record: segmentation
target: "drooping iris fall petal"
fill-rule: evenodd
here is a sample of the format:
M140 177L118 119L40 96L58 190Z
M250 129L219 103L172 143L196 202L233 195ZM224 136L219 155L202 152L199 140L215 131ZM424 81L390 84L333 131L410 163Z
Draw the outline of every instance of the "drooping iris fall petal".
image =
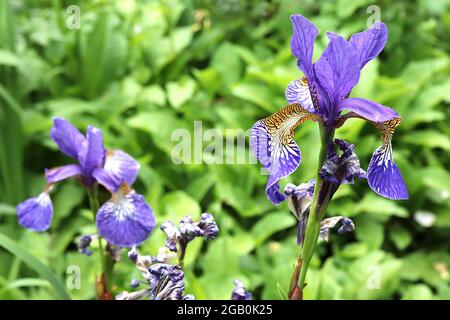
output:
M366 114L373 119L382 117L376 113L368 111L358 114L355 112L348 113L340 117L336 122L337 127L341 126L347 119L354 118L360 118L368 121L376 127L381 133L382 145L376 149L371 158L367 172L367 178L369 186L378 194L384 197L395 200L403 200L409 198L409 194L405 183L397 166L394 161L392 146L392 140L396 127L400 125L402 120L393 109L382 106L385 110L391 110L397 115L386 121L376 122L362 116L362 114ZM383 118L388 112L382 114Z
M397 166L394 161L393 156L391 140L395 129L401 122L401 118L394 118L394 119L380 123L374 124L381 130L383 144L377 148L372 156L368 169L368 182L370 187L378 194L387 198L397 200L409 199L409 194L405 183Z
M124 186L112 195L111 199L104 203L97 212L96 220L96 224L100 234L103 237L109 242L120 247L130 247L141 244L150 234L156 225L156 221L152 210L145 200L143 196L138 194L133 190L128 187Z
M301 153L299 148L293 139L295 128L307 119L315 119L316 116L308 111L299 104L291 104L278 111L272 115L256 123L251 130L250 144L253 151L257 158L269 173L269 178L266 187L266 194L270 201L276 205L285 200L285 195L279 191L279 180L289 175L296 170L301 161Z
M24 227L36 231L45 231L50 227L53 216L53 206L50 198L47 192L42 192L39 196L28 199L17 206L17 214L19 223Z

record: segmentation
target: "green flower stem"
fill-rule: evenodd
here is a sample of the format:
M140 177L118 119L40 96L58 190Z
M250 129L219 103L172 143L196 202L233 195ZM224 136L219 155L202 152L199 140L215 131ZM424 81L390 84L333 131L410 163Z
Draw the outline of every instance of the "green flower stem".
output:
M323 123L319 124L321 140L321 145L315 187L307 225L305 235L304 242L299 261L301 261L300 268L300 273L298 279L298 283L299 297L302 298L303 289L305 285L305 280L310 261L315 251L320 231L320 224L325 215L331 195L331 189L325 190L323 188L323 182L319 174L327 155L327 145L334 137L334 129L326 128ZM322 202L319 206L319 195L324 195Z
M102 238L99 235L98 239L98 243L100 256L102 274L99 280L104 282L105 290L108 295L111 291L111 282L112 268L113 264L107 256L104 249ZM96 220L96 215L99 208L98 195L98 185L96 184L89 188L87 190L91 211L93 212L94 224ZM97 298L101 298L105 296L103 293L102 296Z

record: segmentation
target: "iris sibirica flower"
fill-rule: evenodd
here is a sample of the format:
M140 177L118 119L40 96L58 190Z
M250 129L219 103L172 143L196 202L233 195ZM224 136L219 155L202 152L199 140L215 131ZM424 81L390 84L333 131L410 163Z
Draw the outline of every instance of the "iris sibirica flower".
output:
M55 183L73 177L80 181L89 191L98 183L104 186L113 196L100 208L96 216L96 222L100 235L113 245L124 247L128 247L142 243L154 228L156 224L152 209L148 205L143 197L130 188L136 179L140 166L136 160L125 152L118 150L106 150L103 143L102 131L94 126L89 126L85 135L63 118L54 118L50 136L63 153L74 159L77 163L63 166L44 171L48 185L43 193L37 197L31 198L17 206L17 213L19 222L22 226L37 231L45 231L50 227L53 214L53 208L49 193Z
M301 151L293 139L295 128L307 120L320 121L325 128L333 130L342 126L347 119L354 118L364 119L381 131L382 145L374 151L367 172L368 185L378 194L389 199L408 199L408 192L398 168L394 161L391 142L395 129L402 121L397 112L390 108L362 98L350 98L349 96L354 86L358 83L361 69L381 52L387 40L388 32L384 23L378 21L368 30L352 35L348 41L336 33L328 32L329 43L318 61L312 63L313 47L319 30L312 23L301 15L292 15L291 19L293 30L291 41L291 50L304 77L293 81L287 86L286 97L289 105L266 118L255 123L251 133L251 147L257 158L270 174L265 191L269 200L277 205L286 199L286 195L280 192L279 180L286 177L295 171L301 162Z

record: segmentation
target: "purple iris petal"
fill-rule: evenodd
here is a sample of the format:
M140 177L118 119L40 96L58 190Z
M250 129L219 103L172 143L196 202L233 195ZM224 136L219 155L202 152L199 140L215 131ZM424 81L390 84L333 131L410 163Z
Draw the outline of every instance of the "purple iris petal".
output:
M135 181L140 168L139 163L130 155L120 150L112 150L107 153L106 160L103 168L97 168L93 173L93 175L99 183L106 187L110 192L116 192L123 183L130 185L132 185Z
M381 146L375 151L371 159L368 170L367 175L369 186L378 194L389 199L400 200L408 199L409 197L408 191L399 170L392 157L392 148L390 143Z
M285 93L286 98L289 104L298 103L304 107L307 110L311 112L315 112L315 111L308 84L304 79L297 79L290 82L287 87Z
M103 167L105 159L105 154L106 152L103 143L103 139L102 135L101 130L92 126L87 127L86 139L86 143L80 153L80 163L83 169L84 175L89 181L87 181L88 185L93 183L92 174L95 169Z
M77 160L78 160L78 155L81 149L85 142L85 138L79 131L79 130L66 120L62 118L53 118L53 126L50 133L51 138L55 141L61 151L67 155Z
M355 61L359 61L351 44L339 35L332 33L327 33L330 40L327 47L318 61L314 65L315 74L321 86L327 93L332 104L334 105L348 96L352 89L358 82L360 73L359 64L355 63ZM329 110L332 115L335 110Z
M371 28L365 31L352 35L349 41L354 48L359 59L361 70L365 65L365 64L376 57L382 51L385 46L388 37L388 33L386 25L382 22L376 22Z
M349 110L354 112L363 118L372 121L377 122L381 122L386 121L398 117L398 113L395 110L372 101L360 98L348 98L339 102L338 107L338 111Z
M291 40L291 46L292 54L298 59L297 64L298 66L308 78L311 82L313 77L312 72L312 58L314 46L314 43L318 33L317 27L313 24L307 19L299 14L291 15L290 19L291 19L293 30L293 34Z
M149 235L154 228L156 224L155 218L152 210L146 202L143 196L136 193L132 190L122 187L117 193L113 194L111 199L104 203L97 213L96 223L100 234L109 242L115 245L123 247L129 247L141 244Z
M279 186L278 181L295 171L301 162L301 153L296 143L291 139L288 144L283 143L281 137L277 135L271 136L266 126L262 121L258 121L253 127L251 131L251 139L250 143L253 151L257 158L265 168L269 171L270 175L266 188L266 194L270 201L277 205L286 199L285 195L279 191Z
M67 165L50 169L49 170L45 169L45 175L48 183L55 183L59 181L67 179L67 178L82 174L82 169L79 165L73 164L69 164L71 165Z
M35 231L43 231L47 230L50 226L52 220L53 214L53 206L50 198L47 192L42 192L38 197L34 197L27 200L18 205L17 208L18 221L22 226Z

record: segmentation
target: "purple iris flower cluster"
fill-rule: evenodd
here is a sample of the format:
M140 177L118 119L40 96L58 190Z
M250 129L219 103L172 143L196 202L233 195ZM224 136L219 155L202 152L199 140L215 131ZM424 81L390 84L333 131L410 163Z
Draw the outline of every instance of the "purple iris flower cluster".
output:
M105 187L111 194L111 198L101 206L96 215L96 224L100 235L111 244L122 247L130 247L142 243L149 235L156 225L154 214L142 195L136 193L130 186L135 182L140 168L139 163L128 154L120 150L106 150L101 130L92 126L88 127L85 135L63 118L54 118L51 130L51 138L58 146L61 152L74 159L76 163L63 166L44 171L48 185L40 195L27 200L17 206L17 212L19 223L26 228L36 231L45 231L50 227L53 215L53 206L49 194L55 183L73 177L80 181L83 186L88 189L94 187L97 183ZM81 251L89 253L86 248L87 241L84 241Z
M360 98L349 98L350 93L359 80L361 69L371 60L378 56L386 44L388 33L385 23L377 22L368 30L352 35L348 41L336 33L328 32L329 43L317 62L312 62L314 43L318 33L316 26L299 14L291 16L293 31L291 42L291 49L304 76L288 84L286 91L286 98L289 104L270 116L255 123L251 133L251 147L257 158L270 174L266 187L266 195L271 202L277 205L286 199L286 195L280 192L279 180L288 176L297 169L301 161L301 152L293 138L295 128L307 120L319 121L328 130L338 129L347 119L354 118L363 119L374 125L382 133L382 145L374 151L367 172L368 185L378 194L389 199L405 199L409 197L406 186L394 161L391 142L396 127L401 123L401 119L395 110L372 101ZM353 183L353 178L349 180L344 177L338 183ZM357 177L367 177L360 171ZM323 171L329 180L333 178ZM346 170L353 170L348 165Z

